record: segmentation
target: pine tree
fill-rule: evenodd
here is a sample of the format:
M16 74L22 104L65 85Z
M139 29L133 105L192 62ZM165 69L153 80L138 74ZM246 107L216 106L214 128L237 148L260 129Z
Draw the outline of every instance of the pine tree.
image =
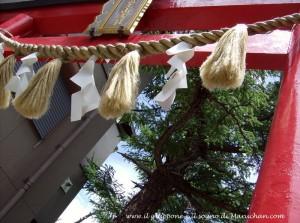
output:
M169 112L165 112L156 104L152 100L161 89L165 81L161 74L165 72L162 67L145 67L146 72L156 73L156 78L143 91L136 109L122 118L121 122L130 123L134 130L135 134L122 137L128 143L128 149L126 153L121 154L125 159L134 164L140 175L141 183L135 183L140 190L130 197L124 197L120 185L116 184L113 175L113 170L108 167L99 168L91 163L86 172L88 180L87 189L95 194L98 201L94 202L96 218L101 222L127 223L164 222L244 222L244 219L203 219L201 215L208 215L235 214L246 215L255 184L249 181L251 174L258 171L262 158L279 88L279 73L267 71L248 71L243 85L240 89L224 91L219 90L210 92L203 88L197 70L190 70L188 76L189 88L177 91L176 101ZM130 218L133 216L141 216L141 218Z

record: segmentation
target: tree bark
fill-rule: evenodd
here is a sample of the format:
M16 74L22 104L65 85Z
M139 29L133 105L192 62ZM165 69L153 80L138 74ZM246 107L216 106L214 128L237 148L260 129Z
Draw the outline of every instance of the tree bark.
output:
M134 196L118 216L114 219L113 223L143 223L148 222L161 206L162 202L168 198L174 191L172 185L170 176L164 168L159 168L154 171L151 175L141 191Z
M192 118L194 113L198 113L200 108L205 100L209 97L209 93L205 88L199 87L194 94L194 96L189 109L183 113L176 123L166 129L164 133L160 137L155 145L154 152L154 158L157 168L148 176L148 180L143 189L139 193L134 196L122 211L113 221L115 223L143 223L148 222L161 206L163 201L167 199L169 196L175 192L174 181L176 181L177 176L172 175L170 169L168 171L166 167L167 163L163 164L161 157L162 150L164 145L169 139L175 131L176 132L179 128L181 128Z
M154 149L154 158L155 162L158 167L162 165L161 155L164 144L166 143L173 134L175 132L179 129L185 126L188 122L194 115L195 113L199 113L199 109L207 98L208 98L210 94L205 88L201 87L199 87L195 93L193 99L190 104L191 104L189 108L181 115L175 123L167 128L166 129L159 138L156 143Z
M80 223L84 221L94 215L96 214L93 212L90 213L81 218L75 222L73 223Z

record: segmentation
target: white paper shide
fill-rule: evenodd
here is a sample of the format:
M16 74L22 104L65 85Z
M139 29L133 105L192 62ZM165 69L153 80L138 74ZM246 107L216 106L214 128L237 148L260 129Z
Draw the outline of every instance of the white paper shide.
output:
M21 59L22 63L18 70L17 69L16 75L14 75L6 85L6 89L12 92L15 92L16 96L20 95L27 87L31 78L35 75L35 74L33 66L38 60L37 55L37 53L33 53L31 54L26 56L22 58Z
M4 58L4 43L0 43L0 63Z
M162 89L162 91L153 99L158 102L162 108L166 111L170 110L176 96L176 90L182 88L187 88L187 71L186 62L191 59L194 55L194 48L189 44L184 42L180 42L180 43L171 48L166 51L167 55L173 55L168 62L172 66L168 72L164 77L169 78L167 82Z
M100 100L100 96L96 87L94 77L94 68L97 57L93 55L81 68L78 73L69 79L82 88L81 90L71 95L71 122L81 120L82 116L88 112L93 110L97 108Z

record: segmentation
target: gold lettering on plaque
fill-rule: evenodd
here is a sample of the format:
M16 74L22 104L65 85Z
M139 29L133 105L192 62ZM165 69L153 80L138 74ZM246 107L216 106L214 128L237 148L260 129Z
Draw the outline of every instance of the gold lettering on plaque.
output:
M96 17L95 21L91 24L89 26L87 30L95 36L99 36L103 34L115 34L121 32L128 35L132 33L138 24L145 12L151 4L152 0L111 0L105 3L103 7L102 14Z

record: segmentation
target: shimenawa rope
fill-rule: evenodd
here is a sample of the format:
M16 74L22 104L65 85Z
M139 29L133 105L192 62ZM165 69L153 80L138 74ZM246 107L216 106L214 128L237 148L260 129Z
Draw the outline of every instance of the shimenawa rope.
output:
M0 32L0 38L7 46L11 48L19 55L26 55L34 52L38 52L40 57L62 58L69 61L76 60L87 60L90 56L94 55L101 59L119 59L130 51L138 50L142 56L164 53L168 49L182 41L186 42L194 46L199 46L217 42L222 35L229 29L224 27L223 29L186 35L183 35L179 37L167 39L162 39L158 41L143 41L136 43L120 43L104 45L100 44L95 46L72 46L50 45L42 45L21 43L5 36L4 34ZM300 23L300 13L293 14L268 20L247 25L248 34L250 35L261 34L269 32L279 28L287 28Z
M155 41L132 43L120 43L104 45L90 46L71 46L24 44L5 36L6 35L0 32L0 39L4 42L6 46L12 48L16 55L26 55L34 52L38 53L39 57L56 58L42 67L31 81L29 85L25 91L13 101L15 108L24 116L30 118L39 118L47 111L53 88L57 78L63 60L86 60L94 55L100 59L118 59L122 58L113 68L108 81L102 95L99 111L106 119L115 118L130 110L134 107L139 81L138 67L140 56L144 56L162 53L177 44L183 41L193 46L199 46L219 41L214 51L201 68L201 76L204 86L211 90L215 88L221 88L226 89L239 87L242 83L245 70L246 40L247 36L261 33L265 33L283 27L290 27L294 24L300 23L300 13L286 16L252 24L239 26L206 32L179 36L179 37ZM4 73L10 69L10 77L13 72L10 65L6 63L1 63L1 80L0 89L4 92L7 79ZM3 103L2 108L6 108L9 104L10 99L10 95L3 94L0 99Z

